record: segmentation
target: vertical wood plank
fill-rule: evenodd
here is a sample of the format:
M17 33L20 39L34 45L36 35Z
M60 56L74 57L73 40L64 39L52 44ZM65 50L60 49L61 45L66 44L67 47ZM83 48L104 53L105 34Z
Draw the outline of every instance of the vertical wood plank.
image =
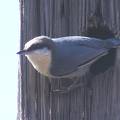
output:
M20 58L19 79L19 96L18 101L19 107L18 120L120 120L120 115L119 117L120 109L120 92L119 94L120 88L120 57L120 49L118 49L117 55L116 66L112 67L106 72L99 75L94 78L87 76L80 78L81 83L84 83L85 85L73 90L68 93L64 94L51 93L50 90L51 85L49 80L41 75L35 71L31 65L24 56ZM96 6L97 0L20 0L21 14L21 39L20 44L22 49L25 43L30 39L36 36L41 35L47 35L52 37L56 37L72 35L80 35L83 30L87 27L88 16L90 16L94 11ZM120 29L120 0L101 0L103 17L106 22L112 30L119 33ZM60 80L54 79L56 80L52 80L52 87L57 88L66 86L74 80ZM86 85L87 82L90 83Z

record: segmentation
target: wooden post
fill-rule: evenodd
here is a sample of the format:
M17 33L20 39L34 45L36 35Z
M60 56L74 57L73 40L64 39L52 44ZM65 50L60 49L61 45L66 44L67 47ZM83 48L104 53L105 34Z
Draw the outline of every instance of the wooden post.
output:
M120 86L120 51L118 48L116 63L114 67L110 67L107 71L98 75L93 79L86 76L80 79L81 83L85 83L89 81L89 84L75 89L65 94L50 93L50 89L51 85L48 78L46 78L35 71L31 64L27 61L25 57L20 57L19 80L18 107L18 120L120 120ZM21 39L20 44L22 49L25 43L30 39L36 36L41 35L47 35L51 37L56 37L74 35L80 35L85 28L87 28L87 24L88 18L95 9L97 1L98 0L39 0L20 0L21 20ZM113 31L118 32L120 29L120 0L101 0L102 11L104 19L108 25ZM52 87L57 88L67 86L71 84L72 80L60 80L56 79L52 81Z

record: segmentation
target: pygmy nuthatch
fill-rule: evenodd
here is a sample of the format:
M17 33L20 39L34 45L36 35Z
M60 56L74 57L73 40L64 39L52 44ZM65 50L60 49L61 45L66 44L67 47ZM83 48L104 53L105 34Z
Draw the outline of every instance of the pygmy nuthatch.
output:
M40 36L34 38L25 44L25 48L16 54L25 55L36 70L42 74L49 77L62 78L68 77L68 78L76 76L80 76L86 73L91 65L93 63L97 60L103 56L107 54L110 49L115 48L120 45L120 40L114 38L112 39L107 39L105 40L88 37L80 36L72 36L57 38L52 38L45 36Z

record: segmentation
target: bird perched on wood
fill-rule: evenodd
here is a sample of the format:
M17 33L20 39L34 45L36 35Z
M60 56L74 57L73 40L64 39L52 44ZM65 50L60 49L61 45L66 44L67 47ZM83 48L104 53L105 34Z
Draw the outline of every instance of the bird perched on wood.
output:
M33 38L33 39L26 43L24 49L18 52L17 54L24 55L25 55L36 70L42 74L49 77L60 78L69 78L77 76L81 76L88 72L90 67L95 61L108 54L108 53L110 49L118 47L120 44L120 40L113 38L104 40L91 37L77 36L71 36L56 38L52 38L45 36L40 36Z

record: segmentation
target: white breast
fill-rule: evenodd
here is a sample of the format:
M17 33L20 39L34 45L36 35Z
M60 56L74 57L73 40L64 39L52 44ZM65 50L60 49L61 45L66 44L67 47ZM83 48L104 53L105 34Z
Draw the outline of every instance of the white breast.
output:
M50 51L46 48L44 48L40 50L36 50L27 55L26 56L36 70L42 74L47 76L49 74L49 70L51 61L51 51Z

